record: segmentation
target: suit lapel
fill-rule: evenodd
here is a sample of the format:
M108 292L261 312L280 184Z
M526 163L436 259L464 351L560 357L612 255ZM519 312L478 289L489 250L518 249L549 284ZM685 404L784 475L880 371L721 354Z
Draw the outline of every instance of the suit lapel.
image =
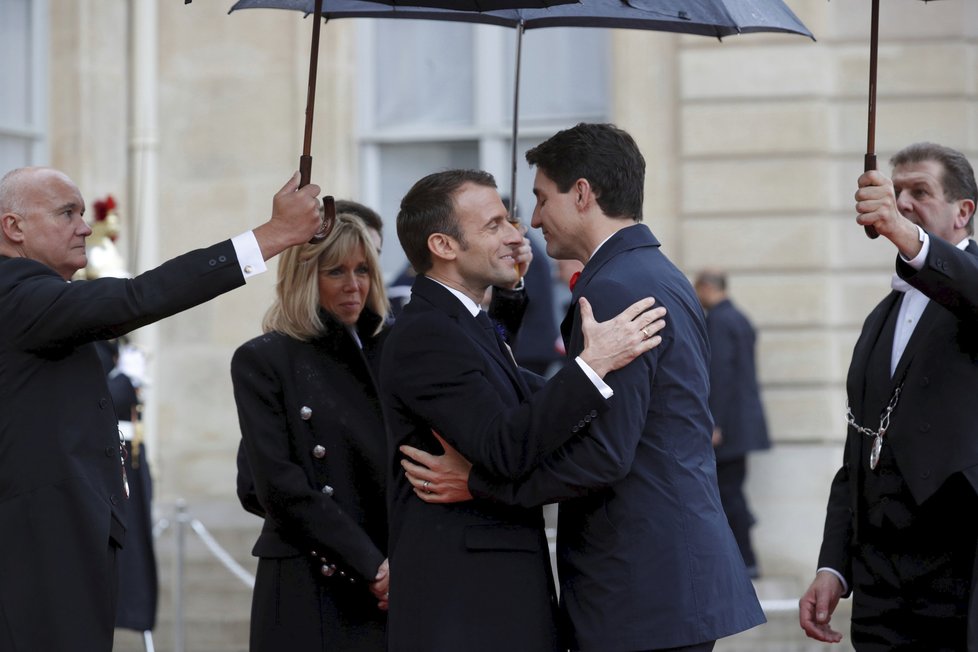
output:
M888 316L892 310L898 310L897 304L902 297L900 293L893 291L879 304L868 317L854 349L847 382L848 388L848 394L854 414L861 414L864 389L863 384L867 376L869 358L876 343L881 336Z
M483 353L502 369L516 390L521 400L528 398L529 391L513 360L508 357L500 348L493 333L487 332L454 295L438 283L424 276L419 274L412 287L412 296L416 295L425 299L436 308L448 314L459 326L478 346Z

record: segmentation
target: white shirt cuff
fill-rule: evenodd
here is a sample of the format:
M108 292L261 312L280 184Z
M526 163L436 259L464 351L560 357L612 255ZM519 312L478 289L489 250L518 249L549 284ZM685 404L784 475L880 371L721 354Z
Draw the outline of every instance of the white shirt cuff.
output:
M605 399L611 398L614 394L612 388L605 383L581 357L577 356L575 360L580 367Z
M232 245L235 251L243 276L246 281L252 277L265 272L267 268L256 238L251 230L231 238Z
M843 595L849 592L848 585L842 574L835 570L831 568L827 567L822 567L817 569L816 574L820 572L827 572L833 575L841 582L843 589Z
M922 244L920 252L913 259L908 260L900 254L900 258L912 268L919 271L923 268L929 249L929 236L919 225L917 226L919 239Z

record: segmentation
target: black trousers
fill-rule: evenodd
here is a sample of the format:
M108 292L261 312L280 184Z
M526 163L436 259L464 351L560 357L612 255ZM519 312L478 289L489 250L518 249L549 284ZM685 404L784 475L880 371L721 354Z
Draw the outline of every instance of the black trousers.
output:
M937 506L925 504L919 507L914 522L904 528L897 528L885 522L881 528L862 523L853 562L852 643L858 652L956 652L966 650L969 602L971 598L978 542L978 520L975 516L976 499L970 486L954 477L939 493Z
M744 490L747 472L747 461L745 456L717 462L717 475L718 485L722 506L743 558L745 565L750 569L756 571L757 562L750 538L750 530L755 520L749 508Z

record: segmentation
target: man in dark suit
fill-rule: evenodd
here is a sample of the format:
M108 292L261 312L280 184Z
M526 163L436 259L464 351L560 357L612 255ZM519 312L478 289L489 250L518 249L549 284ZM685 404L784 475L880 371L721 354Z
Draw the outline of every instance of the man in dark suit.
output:
M641 220L645 162L632 137L611 125L582 124L561 132L527 153L527 160L538 167L534 187L537 202L531 225L542 230L550 257L581 260L585 266L573 289L574 304L585 296L599 315L613 315L640 296L650 293L669 313L662 344L606 378L615 395L602 418L578 424L585 436L571 439L514 484L497 471L474 460L468 483L472 496L524 507L560 500L556 554L560 579L562 624L570 650L605 652L676 650L703 652L714 649L715 640L758 625L765 620L720 503L711 435L713 426L708 405L708 348L702 310L686 277L661 253L658 242ZM415 456L429 469L407 465L412 482L459 483L451 450L443 456ZM568 354L575 355L583 346L580 311L575 306L561 324ZM446 491L452 500L465 497Z
M380 374L382 402L390 431L392 459L389 553L391 572L388 647L393 652L483 652L556 650L555 598L541 510L475 501L446 505L424 503L414 494L436 495L447 487L429 483L413 487L398 466L398 447L405 444L432 452L441 450L435 431L474 462L500 475L516 478L526 473L536 460L579 432L584 424L601 418L609 404L601 377L659 343L655 334L662 311L643 312L652 306L652 299L641 300L610 321L596 325L585 302L582 306L583 331L588 340L577 358L547 382L519 369L478 303L490 285L509 287L518 281L513 256L524 240L520 231L510 223L491 176L480 171L457 170L431 174L415 184L402 201L396 224L401 245L417 273L409 302L395 322L383 347Z
M315 184L297 190L298 174L275 195L271 219L256 229L219 244L185 254L132 279L105 278L73 283L68 280L87 263L85 239L92 231L83 218L86 206L76 185L63 173L49 168L19 168L0 178L0 445L0 629L0 649L21 652L72 650L95 652L111 649L116 611L116 551L124 545L126 527L121 508L127 496L120 455L120 436L104 373L93 342L120 335L206 301L245 283L245 279L264 270L264 261L290 246L309 240L320 224Z
M816 578L800 600L800 624L810 638L837 643L843 635L831 628L830 619L841 596L853 594L851 640L858 651L907 650L978 650L978 605L974 570L978 540L978 441L974 405L978 380L978 246L971 238L978 191L972 167L960 152L928 142L901 149L892 159L892 180L875 170L859 176L856 198L857 223L872 226L897 249L894 289L868 316L855 346L847 378L848 428L842 466L832 482Z
M751 577L759 577L757 561L750 539L750 530L755 520L749 508L744 489L747 473L747 453L771 447L758 386L755 361L756 333L748 318L728 298L726 274L717 270L704 270L698 274L694 285L698 298L706 313L706 328L711 350L710 361L710 407L714 422L713 443L717 461L717 479L722 505Z

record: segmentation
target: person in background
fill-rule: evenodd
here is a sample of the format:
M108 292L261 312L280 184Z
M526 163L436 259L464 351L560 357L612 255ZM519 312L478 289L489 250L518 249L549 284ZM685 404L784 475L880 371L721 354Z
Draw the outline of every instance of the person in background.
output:
M357 201L345 199L335 200L335 209L337 214L342 213L352 215L360 219L366 227L370 236L378 257L380 256L383 245L383 239L384 227L383 220L379 214L371 208Z
M339 213L331 235L322 242L296 247L281 257L275 300L263 319L264 334L240 346L232 357L231 372L248 474L254 479L254 499L264 517L264 525L252 552L259 560L251 612L250 652L278 652L282 650L324 650L378 652L385 650L388 568L386 551L387 525L385 498L386 444L385 427L371 365L388 308L374 243L366 226L354 215Z
M750 321L728 298L726 274L718 270L705 270L696 276L694 287L706 314L706 327L711 349L710 368L710 407L714 422L713 443L717 461L717 481L724 510L751 578L759 578L758 562L751 543L750 530L755 520L749 508L744 489L747 473L747 456L749 452L770 448L770 442L756 375L756 333Z
M157 567L153 537L152 500L152 480L144 443L141 436L142 426L140 422L141 403L135 383L120 367L120 348L118 340L96 341L97 352L107 375L107 382L125 451L123 462L129 489L129 500L124 503L127 524L126 545L117 552L119 595L115 627L144 632L154 630L157 613L158 589Z
M0 649L46 651L84 649L88 652L102 652L112 649L117 599L117 554L126 542L125 502L127 494L118 423L94 341L115 338L244 285L248 278L265 271L265 261L291 246L308 241L324 223L318 212L319 187L312 183L300 189L298 172L274 196L270 219L253 230L207 248L191 251L131 279L105 277L83 282L68 281L88 263L85 239L92 231L85 219L85 203L78 188L65 173L51 168L33 167L13 169L0 179L0 409L0 619Z
M858 225L875 227L881 246L888 241L896 251L892 290L868 315L853 351L846 384L848 429L842 464L831 485L816 576L799 603L799 623L809 637L826 642L839 642L843 635L831 627L831 617L841 597L852 594L851 642L859 652L978 650L978 605L975 568L978 537L978 443L974 406L978 383L978 246L972 238L978 190L972 166L961 152L934 143L918 143L902 149L891 160L892 178L873 170L860 175L855 196Z

